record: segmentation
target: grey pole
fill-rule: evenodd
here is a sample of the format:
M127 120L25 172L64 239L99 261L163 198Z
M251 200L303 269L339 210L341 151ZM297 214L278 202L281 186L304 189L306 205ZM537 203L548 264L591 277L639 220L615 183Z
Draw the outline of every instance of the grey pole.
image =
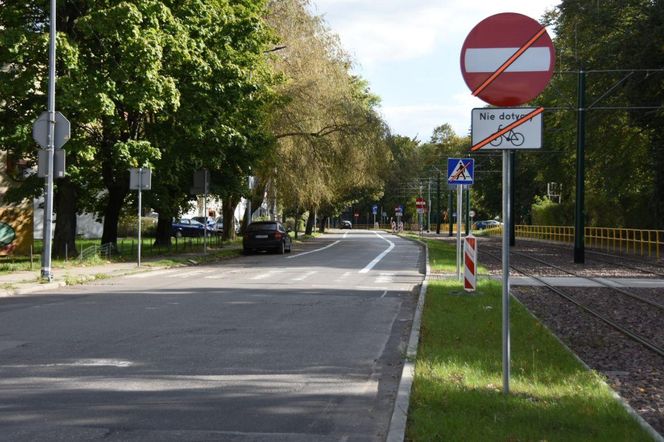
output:
M502 357L503 373L503 391L505 395L509 395L510 371L510 324L509 307L510 303L509 294L510 289L509 280L509 234L511 222L510 212L511 206L509 187L510 179L510 155L509 150L503 150L503 170L502 191L503 203L502 208L503 220L502 253L502 270L503 274L502 295L502 345L503 353Z
M53 184L55 137L55 93L56 71L55 67L56 47L56 0L51 0L50 5L50 27L49 60L48 110L48 122L47 149L48 153L47 158L47 175L45 179L45 185L46 191L44 213L43 244L41 278L50 282L53 278L51 269L52 239L53 201Z
M457 187L457 245L457 254L456 265L457 279L461 280L462 277L460 272L462 256L461 243L462 208L463 185L459 184Z
M143 182L142 177L143 173L143 169L139 167L138 172L138 235L137 262L137 266L140 267L141 263L141 257L142 235L142 216L141 218L142 210L142 190Z
M204 177L204 231L204 254L207 254L208 225L207 201L208 193L208 173L207 169L203 169L205 170Z

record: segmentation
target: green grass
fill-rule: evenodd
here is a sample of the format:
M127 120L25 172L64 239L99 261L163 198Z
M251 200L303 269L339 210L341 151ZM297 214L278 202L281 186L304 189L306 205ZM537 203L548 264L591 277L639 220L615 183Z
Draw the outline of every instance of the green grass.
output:
M416 366L416 372L410 406L407 439L417 441L645 441L652 440L612 397L612 392L597 373L586 370L559 342L516 301L511 302L511 348L512 356L511 395L505 396L502 391L501 294L500 283L481 279L476 294L466 295L457 281L432 281L428 289ZM438 259L443 263L450 253L451 246L430 241L431 259Z
M192 255L199 255L203 253L203 238L174 238L171 247L160 246L154 246L154 238L142 238L141 258L148 265L151 261L155 261L160 265L175 265L186 262ZM109 256L103 256L93 255L81 262L78 256L72 253L67 259L52 258L52 268L67 268L82 265L94 265L109 262L125 262L137 260L138 242L136 238L119 238L117 243L118 249ZM42 240L36 240L34 247L35 252L31 260L29 256L10 256L0 258L0 273L6 273L24 270L38 270L40 267ZM208 238L208 256L196 258L199 263L221 259L239 254L239 246L241 239L222 242L219 237ZM89 247L101 245L99 239L84 239L78 238L76 244L78 253Z

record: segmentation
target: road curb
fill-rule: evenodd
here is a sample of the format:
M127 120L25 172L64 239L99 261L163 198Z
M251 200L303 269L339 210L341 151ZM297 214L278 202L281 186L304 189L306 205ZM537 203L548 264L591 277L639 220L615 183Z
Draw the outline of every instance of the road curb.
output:
M386 439L387 442L400 442L404 441L405 437L410 396L415 372L415 365L419 340L422 315L428 284L430 272L430 268L428 256L428 248L425 242L417 240L420 244L423 244L425 252L425 262L426 266L425 277L420 289L419 295L406 354L400 379L395 402L388 432Z

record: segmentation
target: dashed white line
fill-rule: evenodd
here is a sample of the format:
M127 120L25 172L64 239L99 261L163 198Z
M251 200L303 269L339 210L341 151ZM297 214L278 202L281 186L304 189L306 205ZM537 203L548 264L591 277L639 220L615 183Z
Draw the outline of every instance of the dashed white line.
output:
M154 276L158 276L167 274L177 272L177 270L171 269L163 269L165 270L147 271L126 276L126 278L146 278Z
M257 275L251 278L253 280L258 280L267 278L275 274L281 272L278 270L271 270L267 272L262 274Z
M340 241L338 240L333 243L319 249L317 249L291 256L290 256L285 259L290 259L295 258L306 255L324 250L333 246L339 243Z
M302 281L313 275L317 273L317 271L311 271L292 279L294 281Z

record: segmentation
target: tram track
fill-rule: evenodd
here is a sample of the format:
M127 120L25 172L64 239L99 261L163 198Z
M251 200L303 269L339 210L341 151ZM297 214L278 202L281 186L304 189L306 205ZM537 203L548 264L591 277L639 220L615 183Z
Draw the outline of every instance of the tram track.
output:
M649 350L664 358L664 347L659 345L651 339L645 336L641 333L636 332L627 328L596 309L581 302L569 293L551 284L544 279L520 267L510 263L510 268L526 276L535 280L567 301L575 305L590 315L600 320L620 333L630 339L637 342ZM516 252L509 252L513 255L521 256L541 263L574 276L592 281L601 285L606 288L644 303L660 310L664 310L664 305L658 303L644 298L617 287L604 283L596 278L591 278L583 276L579 276L565 269L534 257ZM490 246L483 245L481 253L487 255L500 262L502 261L500 256L486 251L486 249L495 249Z

